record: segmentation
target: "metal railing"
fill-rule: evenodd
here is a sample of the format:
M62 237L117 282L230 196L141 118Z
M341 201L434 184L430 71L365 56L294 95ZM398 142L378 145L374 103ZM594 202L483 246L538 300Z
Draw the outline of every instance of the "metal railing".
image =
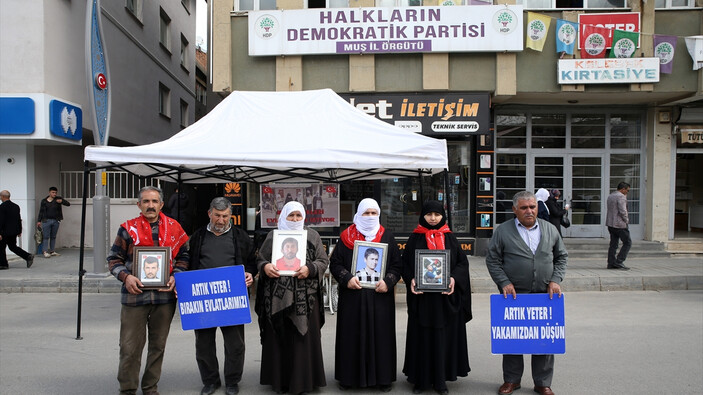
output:
M148 178L140 177L124 171L106 171L106 191L108 196L113 199L124 200L137 199L139 191L142 187L152 185L161 188L161 180L154 178ZM65 199L83 199L83 183L84 171L60 171L60 187L59 192ZM94 195L96 183L95 172L92 170L89 174L87 194L89 198Z

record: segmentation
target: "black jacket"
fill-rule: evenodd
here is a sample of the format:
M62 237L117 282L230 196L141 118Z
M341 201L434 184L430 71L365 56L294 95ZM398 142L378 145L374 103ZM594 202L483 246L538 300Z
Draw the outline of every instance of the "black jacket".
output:
M558 229L560 229L560 223L563 216L567 211L562 209L561 205L557 202L558 201L551 196L546 200L546 205L549 210L549 222L553 224Z
M232 226L228 233L233 238L235 247L239 250L235 255L235 265L245 265L245 271L255 276L257 272L255 251L252 240L246 232L238 227ZM189 241L190 255L189 270L196 270L201 269L200 264L200 253L205 234L209 231L205 227L201 227L192 234Z
M21 222L20 209L18 205L11 201L8 200L0 204L0 235L5 236L16 236L22 233L22 226Z
M50 202L46 199L50 196L46 196L48 197L41 200L39 213L37 222L43 222L47 219L56 219L58 222L63 220L62 210L62 206L70 206L70 202L63 198L58 196ZM57 214L56 218L46 218L47 206L49 205L57 205ZM62 201L60 204L55 201L60 198Z

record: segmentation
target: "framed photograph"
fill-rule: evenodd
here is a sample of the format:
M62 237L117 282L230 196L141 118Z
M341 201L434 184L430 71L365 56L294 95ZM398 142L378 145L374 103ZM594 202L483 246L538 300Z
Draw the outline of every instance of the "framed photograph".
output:
M362 241L357 240L354 244L352 263L350 270L354 273L359 280L362 288L366 288L375 289L377 283L385 276L388 248L388 244Z
M170 247L142 247L136 246L133 251L132 273L140 280L143 285L142 289L161 289L168 288L168 283L170 275Z
M306 264L307 230L274 230L271 261L279 271L280 276L291 276L295 274L295 271Z
M435 250L423 249L415 251L415 287L416 291L427 292L449 292L450 266L450 250Z

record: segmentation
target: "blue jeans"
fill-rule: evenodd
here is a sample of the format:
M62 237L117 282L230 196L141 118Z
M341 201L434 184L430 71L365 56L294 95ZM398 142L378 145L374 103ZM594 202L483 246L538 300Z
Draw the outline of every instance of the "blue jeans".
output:
M55 248L56 238L60 224L59 220L53 219L49 219L42 221L43 240L42 244L44 251L50 253L54 252Z

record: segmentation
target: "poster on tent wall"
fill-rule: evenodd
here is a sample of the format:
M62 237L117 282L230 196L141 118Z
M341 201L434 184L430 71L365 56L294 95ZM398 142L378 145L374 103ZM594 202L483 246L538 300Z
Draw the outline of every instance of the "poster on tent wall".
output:
M315 227L339 227L340 204L339 199L339 185L335 183L301 183L299 184L261 184L261 209L260 219L262 228L276 228L279 214L284 205L290 201L297 201L305 207L306 213L305 225Z

